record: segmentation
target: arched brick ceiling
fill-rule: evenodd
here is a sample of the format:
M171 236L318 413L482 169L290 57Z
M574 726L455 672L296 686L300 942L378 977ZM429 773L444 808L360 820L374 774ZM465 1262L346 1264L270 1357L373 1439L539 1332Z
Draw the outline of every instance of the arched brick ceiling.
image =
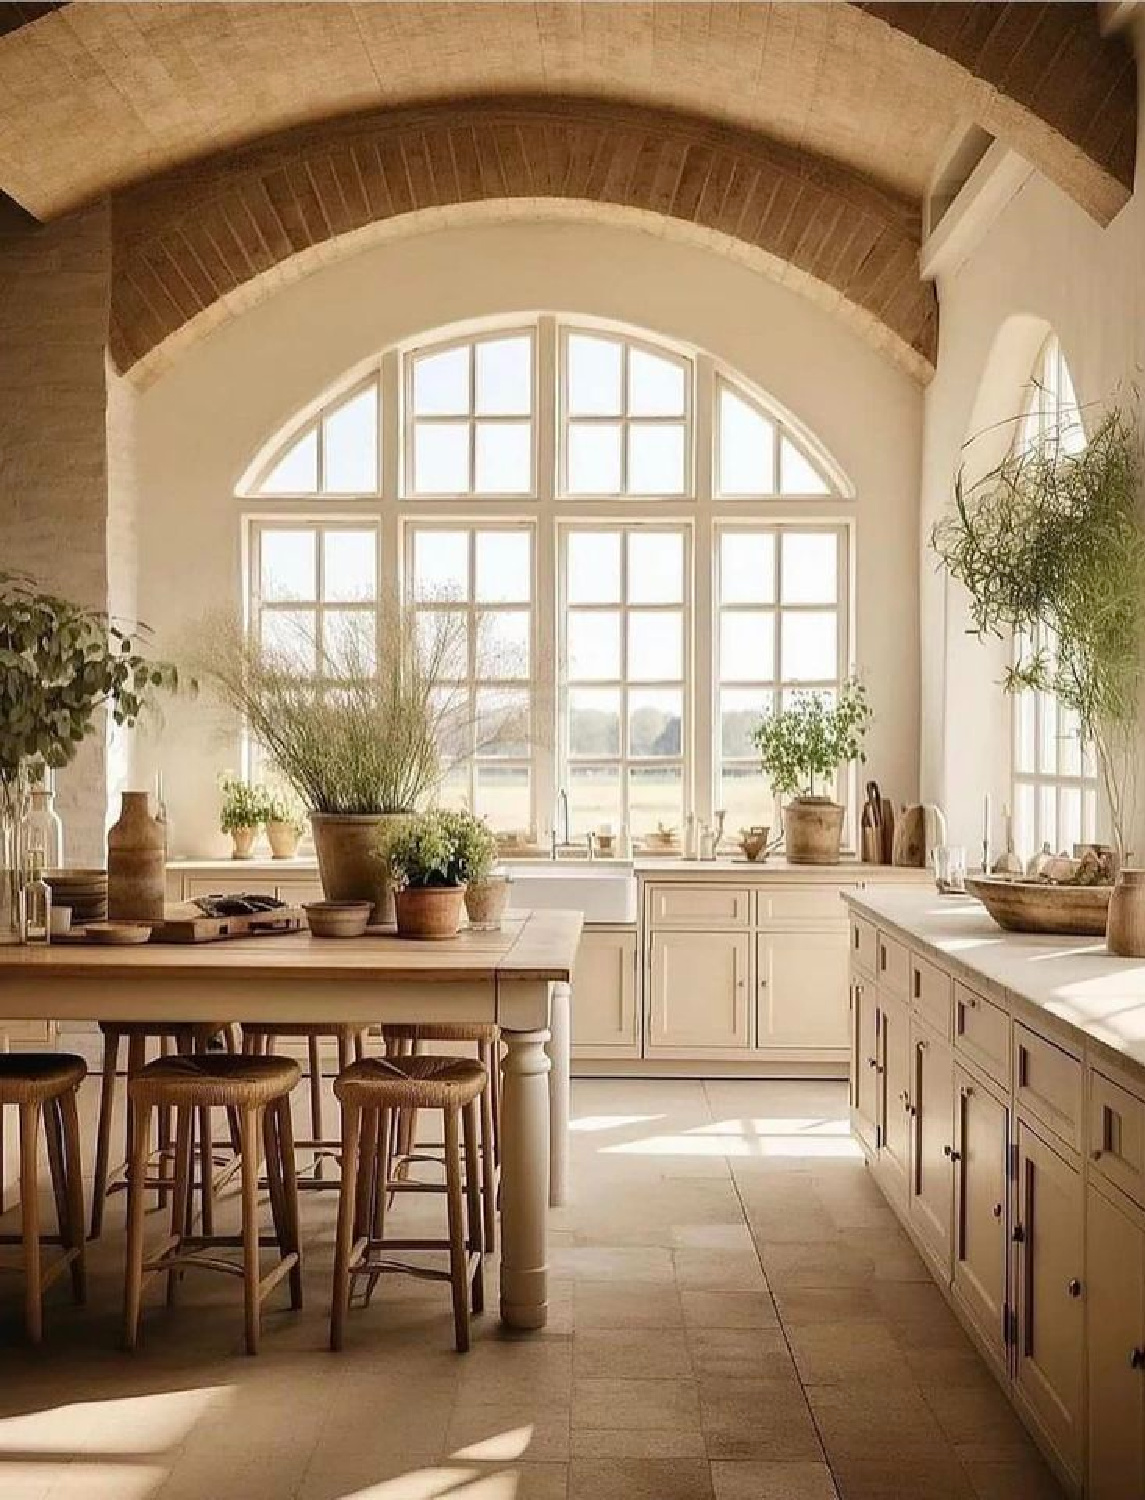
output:
M917 274L919 215L913 203L836 164L749 133L677 113L585 100L462 101L409 111L390 110L301 130L173 172L116 195L113 204L114 266L110 349L121 370L148 360L192 325L212 326L224 307L249 302L252 289L278 285L290 263L312 265L316 253L407 216L477 204L517 201L579 205L587 218L620 211L666 218L692 234L734 243L743 256L849 315L868 337L922 378L932 369L938 330L934 292Z
M323 4L69 4L0 37L0 186L39 218L53 217L90 198L223 148L334 115L443 98L517 93L590 95L700 113L846 165L918 200L955 125L977 115L1105 222L1127 198L1132 178L1135 101L1131 58L1124 38L1101 38L1091 4L984 4L892 5L720 3L703 5L666 0L524 4L509 0L358 2Z

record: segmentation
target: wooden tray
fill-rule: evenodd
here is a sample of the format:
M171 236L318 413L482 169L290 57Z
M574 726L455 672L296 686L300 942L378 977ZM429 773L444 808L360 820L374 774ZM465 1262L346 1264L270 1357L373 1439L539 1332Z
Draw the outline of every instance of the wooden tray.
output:
M204 915L192 907L180 907L171 911L162 923L152 923L152 941L162 943L202 943L257 936L296 932L305 927L305 917L301 906L288 906L269 911L213 918Z

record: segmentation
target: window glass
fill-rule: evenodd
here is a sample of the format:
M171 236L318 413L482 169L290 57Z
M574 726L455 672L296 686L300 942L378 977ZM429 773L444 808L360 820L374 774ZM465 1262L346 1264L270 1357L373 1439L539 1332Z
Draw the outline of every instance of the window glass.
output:
M323 489L328 492L351 493L371 493L377 490L378 476L377 387L372 384L334 409L323 421Z
M318 438L316 429L312 429L289 448L268 473L260 488L262 493L269 495L314 494L318 487Z
M523 496L534 493L533 334L521 332L507 335L491 335L444 349L415 351L406 360L410 411L406 423L406 492L424 497L480 495Z

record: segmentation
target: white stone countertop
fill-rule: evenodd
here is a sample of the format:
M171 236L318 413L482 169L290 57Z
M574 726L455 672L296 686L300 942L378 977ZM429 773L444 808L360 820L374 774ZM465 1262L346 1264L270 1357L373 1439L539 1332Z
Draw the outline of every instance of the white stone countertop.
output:
M947 968L989 997L991 991L1016 1011L1026 1006L1116 1055L1145 1071L1145 961L1111 956L1101 938L1009 933L998 928L977 899L939 895L933 886L928 890L901 888L842 892L842 899L852 910L916 949L931 949Z

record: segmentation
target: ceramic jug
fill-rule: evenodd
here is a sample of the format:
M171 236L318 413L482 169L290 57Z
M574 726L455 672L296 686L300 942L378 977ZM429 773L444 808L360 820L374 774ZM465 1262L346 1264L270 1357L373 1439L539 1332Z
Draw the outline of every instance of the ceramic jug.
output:
M123 792L120 818L108 833L108 915L111 920L145 921L163 921L165 900L166 825L151 814L148 792Z

